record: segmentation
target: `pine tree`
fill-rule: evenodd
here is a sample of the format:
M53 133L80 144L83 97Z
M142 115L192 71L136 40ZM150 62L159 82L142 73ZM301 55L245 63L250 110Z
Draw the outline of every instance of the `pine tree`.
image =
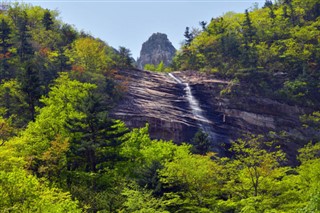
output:
M246 42L252 43L254 41L256 34L256 30L252 25L252 23L248 10L245 10L245 19L242 25L243 27L243 31L244 31L243 33L245 41Z
M258 57L256 53L255 44L257 42L256 39L256 29L252 26L252 22L248 11L247 9L245 12L245 19L242 25L243 27L243 32L244 42L242 54L243 56L243 63L245 67L249 67L251 68L256 67L257 63Z
M39 99L41 96L41 90L39 80L39 72L37 68L36 67L34 62L27 62L29 63L25 63L18 78L21 85L22 90L26 95L26 102L27 102L30 115L30 119L34 121L35 117L35 108L38 104Z
M2 19L0 25L0 58L1 62L0 75L0 80L3 79L7 79L11 77L12 77L9 72L8 70L9 68L8 59L10 56L9 49L12 45L11 41L10 43L11 35L11 29L8 24L4 19Z
M54 23L52 19L52 16L49 10L47 9L44 14L42 21L43 24L46 30L51 30L52 28L52 26Z
M203 31L206 31L207 27L206 29L207 22L203 21L202 21L199 23L202 28Z
M102 168L113 166L113 162L119 158L116 149L122 142L118 139L128 130L121 125L124 124L110 119L106 110L106 106L102 105L101 99L98 95L91 93L82 104L77 107L77 110L85 114L85 118L81 119L69 119L67 122L67 127L74 137L70 144L71 148L68 157L70 166L70 170L84 169L85 172L97 172ZM77 167L82 164L81 168Z
M25 11L19 16L18 17L17 23L18 33L18 45L19 43L18 50L18 54L20 58L20 62L24 62L31 58L31 56L34 52L34 51L30 43L29 42L30 36L31 38L29 31L27 24L28 24L28 20L26 12Z
M132 65L133 59L132 59L130 50L122 46L120 46L119 49L119 61L117 62L117 66L120 68L128 68L132 67Z
M193 139L192 138L192 143L193 147L192 148L192 152L196 154L204 155L209 151L210 145L210 141L208 137L208 134L204 132L201 130L199 130L195 135Z
M264 5L263 8L267 8L268 7L269 8L273 6L273 4L271 0L266 0Z
M185 45L188 46L189 46L194 38L194 36L191 32L190 34L189 27L186 27L185 34L184 32L185 41Z

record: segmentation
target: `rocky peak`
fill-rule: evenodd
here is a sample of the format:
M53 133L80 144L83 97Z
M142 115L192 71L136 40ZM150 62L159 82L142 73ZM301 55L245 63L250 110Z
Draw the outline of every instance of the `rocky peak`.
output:
M160 33L154 33L147 41L143 43L142 48L140 52L140 56L138 59L137 64L139 69L143 69L146 63L147 64L151 64L158 65L162 60L164 64L166 66L168 66L171 62L173 57L176 51L176 50L172 44L169 40L166 34Z

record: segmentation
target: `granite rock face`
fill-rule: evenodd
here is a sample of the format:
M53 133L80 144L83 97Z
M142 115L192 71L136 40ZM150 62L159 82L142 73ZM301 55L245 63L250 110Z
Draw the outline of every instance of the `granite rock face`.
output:
M228 86L229 82L211 78L195 72L174 72L173 74L178 77L184 82L189 84L193 95L197 99L205 117L212 122L210 124L218 137L215 145L223 144L225 145L223 149L227 149L231 140L234 140L246 133L260 134L272 131L278 131L285 130L295 138L304 138L306 134L302 128L299 118L302 114L311 113L310 109L301 108L296 106L292 106L269 99L261 97L235 97L231 99L220 96L220 91ZM115 109L111 113L111 117L123 120L130 128L142 127L149 122L149 129L151 138L158 139L172 140L177 143L186 142L190 142L194 135L199 129L199 121L193 114L187 99L185 89L175 81L167 74L136 70L128 70L117 73L125 77L127 84L126 94L122 100ZM286 151L293 153L299 148L294 144L291 144Z
M206 114L211 120L215 119L220 124L220 128L228 130L228 134L230 138L235 139L246 133L255 133L253 134L265 133L271 131L284 130L288 132L301 131L299 128L301 125L300 120L300 116L311 112L313 110L296 106L291 106L268 98L252 96L227 98L220 95L220 91L228 85L228 82L210 78L201 74L193 72L177 72L177 75L186 82L189 82L194 94L197 98Z
M151 64L158 65L162 60L164 64L166 66L168 66L171 62L173 57L176 51L176 50L172 44L169 40L166 34L158 33L154 33L147 41L143 43L142 48L140 52L140 56L137 61L137 65L138 69L143 69L146 64Z
M123 120L129 128L133 128L144 127L148 122L151 139L159 139L172 140L178 143L185 141L189 141L193 136L197 130L196 122L190 110L187 102L184 98L184 92L167 74L136 70L127 70L125 71L119 71L119 75L123 76L126 82L126 93L124 97L111 113L111 117Z

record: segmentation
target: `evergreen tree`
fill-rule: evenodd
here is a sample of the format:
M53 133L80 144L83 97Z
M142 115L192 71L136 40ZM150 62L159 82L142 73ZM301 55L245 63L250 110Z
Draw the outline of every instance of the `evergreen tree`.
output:
M90 93L82 104L77 107L80 112L84 113L85 118L81 119L69 119L67 122L67 126L74 136L71 142L71 147L68 159L69 161L71 171L72 170L84 169L85 172L97 172L107 167L113 166L113 163L119 158L115 149L119 146L121 142L118 138L126 132L126 128L124 128L123 124L110 119L107 114L106 107L101 104L101 100L98 95ZM80 169L78 165L81 165Z
M271 0L266 0L264 5L263 8L269 8L273 6L273 4Z
M39 99L41 96L41 90L39 80L39 71L36 66L34 62L29 62L25 63L18 77L19 81L21 84L21 88L24 93L25 93L26 97L26 102L28 105L29 115L31 120L34 121L35 117L35 107L38 105Z
M7 22L3 19L2 18L0 25L0 58L1 62L0 75L0 80L5 79L12 77L9 72L9 68L8 59L10 58L10 54L9 49L12 45L11 40L10 42L11 36L11 29Z
M164 168L163 167L159 161L153 161L151 165L152 166L150 166L146 168L142 168L140 172L139 170L139 178L137 181L140 187L143 187L149 190L152 190L154 196L162 196L164 191L161 181L160 183L159 170Z
M60 45L62 46L66 46L70 44L78 38L78 33L71 25L67 24L63 24L60 30L61 31L62 41Z
M241 54L240 49L240 42L236 35L233 33L229 33L221 38L221 48L223 52L223 55L227 57L231 57L238 58L240 55ZM212 61L214 61L213 59Z
M52 17L52 16L49 10L47 9L44 14L42 21L43 24L46 30L51 30L54 23Z
M128 68L132 67L132 65L133 59L132 59L130 50L122 46L120 46L118 51L119 53L119 58L117 62L116 62L118 67L121 68Z
M194 37L194 35L189 31L189 27L186 27L185 34L184 32L185 41L185 45L188 46L190 45Z
M210 141L208 137L208 134L204 132L200 129L195 135L193 139L192 138L192 143L193 147L192 148L192 152L195 154L205 155L209 150L210 146Z
M207 23L208 22L202 21L199 23L202 28L203 31L206 31L206 27Z
M30 34L27 24L28 24L28 19L27 14L24 10L18 17L17 23L18 33L18 53L20 60L20 62L24 62L32 57L31 55L35 52L34 51L29 41L31 37Z
M255 44L257 42L256 39L256 30L252 25L252 23L248 10L245 10L245 19L242 25L243 29L243 33L244 41L242 55L243 53L243 64L246 68L248 67L252 68L257 66L258 57L256 53Z
M243 27L243 35L246 43L250 43L254 42L254 41L256 34L256 29L252 26L252 22L248 10L245 10L245 19L242 25Z

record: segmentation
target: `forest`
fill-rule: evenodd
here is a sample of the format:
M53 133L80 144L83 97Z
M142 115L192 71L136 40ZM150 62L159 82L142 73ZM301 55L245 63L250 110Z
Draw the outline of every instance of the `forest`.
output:
M319 46L319 17L320 9L318 0L284 0L274 4L269 0L264 5L262 9L254 9L250 13L247 9L244 14L237 14L230 12L221 17L215 18L208 24L200 21L201 30L192 30L187 28L184 35L186 39L185 44L176 55L173 64L174 70L199 70L212 72L223 78L233 80L235 87L230 95L237 95L237 93L261 95L298 105L319 108Z
M221 157L207 149L208 142L202 132L196 133L192 144L183 143L178 145L170 141L150 139L147 123L143 128L128 129L123 121L110 119L109 112L123 96L127 86L119 82L118 69L133 69L134 65L129 48L121 47L115 49L103 41L62 22L56 12L36 6L15 3L0 11L0 212L160 212L223 212L227 213L282 212L320 212L320 114L319 110L320 90L320 4L318 0L283 0L275 3L267 0L263 8L258 8L239 14L230 12L221 17L212 19L210 23L201 22L202 30L192 31L188 28L184 34L186 41L176 55L170 68L157 67L158 71L169 70L194 70L214 74L217 78L230 80L233 84L222 95L228 96L247 95L266 96L285 103L312 108L314 113L300 116L302 125L313 133L297 152L295 166L289 163L279 141L288 140L285 132L279 133L271 132L260 135L247 134L232 142L230 150L232 157Z

